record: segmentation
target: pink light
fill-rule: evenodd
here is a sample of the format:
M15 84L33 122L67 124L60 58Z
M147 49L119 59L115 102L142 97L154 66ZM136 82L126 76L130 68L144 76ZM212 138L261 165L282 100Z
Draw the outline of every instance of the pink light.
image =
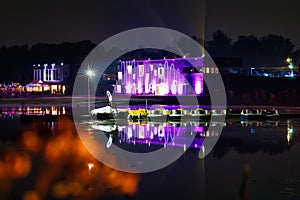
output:
M183 85L180 83L178 86L178 94L181 95L183 94Z
M172 84L171 89L172 94L175 95L176 93L176 80L173 80Z
M201 84L200 80L196 80L198 81L195 81L195 91L197 95L201 94Z
M143 90L142 85L142 81L139 77L138 84L138 94L142 94Z

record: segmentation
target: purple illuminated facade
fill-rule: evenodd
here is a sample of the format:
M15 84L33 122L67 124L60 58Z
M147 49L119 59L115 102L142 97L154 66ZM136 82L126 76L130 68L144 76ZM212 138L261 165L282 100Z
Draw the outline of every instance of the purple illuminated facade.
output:
M120 61L118 67L117 81L114 90L115 93L119 94L142 95L199 95L203 93L203 72L202 74L203 60L202 56L195 58L177 58L173 59L147 60Z

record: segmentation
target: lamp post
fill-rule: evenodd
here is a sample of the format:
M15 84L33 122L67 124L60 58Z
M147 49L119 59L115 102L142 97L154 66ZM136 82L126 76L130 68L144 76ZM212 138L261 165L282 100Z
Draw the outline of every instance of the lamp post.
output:
M291 69L291 75L289 76L294 77L294 75L293 70L294 66L292 62L292 58L288 57L286 60L289 65L288 66L289 69Z
M88 86L88 112L90 112L90 91L91 83L91 79L94 75L94 72L90 69L88 69L86 73L87 75L88 81L87 79L88 83L87 82Z

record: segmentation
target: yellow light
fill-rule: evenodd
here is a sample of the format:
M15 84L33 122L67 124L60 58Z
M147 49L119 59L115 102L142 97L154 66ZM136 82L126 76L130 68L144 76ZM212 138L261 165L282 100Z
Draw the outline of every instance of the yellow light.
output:
M94 166L94 164L92 163L88 163L87 167L88 165L88 169L89 175L92 175L92 169Z
M288 145L290 142L291 138L289 133L287 133L287 139Z
M289 56L286 60L289 64L292 60Z

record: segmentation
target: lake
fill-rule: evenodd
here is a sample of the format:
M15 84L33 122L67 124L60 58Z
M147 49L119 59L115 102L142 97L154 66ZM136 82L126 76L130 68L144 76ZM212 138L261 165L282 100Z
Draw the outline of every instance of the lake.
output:
M227 120L222 133L212 130L208 131L209 122L186 121L181 123L169 122L147 122L143 121L131 122L124 121L113 123L102 123L96 120L87 119L82 122L84 133L88 139L78 135L73 122L66 114L70 112L70 108L53 106L45 107L31 107L25 108L1 106L0 128L0 149L1 153L0 168L0 185L1 199L193 199L300 199L300 131L300 119L283 118L271 121L253 121ZM104 165L95 158L95 151L99 152L100 147L102 157L109 154L113 144L118 148L135 153L150 153L159 150L165 151L169 150L184 154L180 158L163 168L153 172L137 174L118 171ZM45 121L39 118L34 119L30 122L20 122L20 116L22 112L40 113L47 112L58 116L54 122ZM204 138L215 137L218 141L210 153L203 159L198 156L205 151L202 146ZM120 158L112 156L108 158L114 162L119 162ZM158 163L163 160L152 160ZM218 122L212 126L220 126ZM142 161L136 164L143 164Z

